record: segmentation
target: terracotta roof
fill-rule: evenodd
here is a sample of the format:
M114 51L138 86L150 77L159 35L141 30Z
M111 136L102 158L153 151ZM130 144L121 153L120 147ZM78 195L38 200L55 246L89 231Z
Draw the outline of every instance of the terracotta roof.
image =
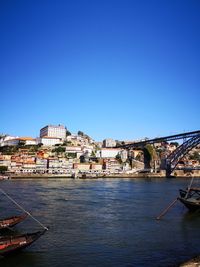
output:
M16 139L20 140L29 141L34 141L35 139L31 137L20 137Z

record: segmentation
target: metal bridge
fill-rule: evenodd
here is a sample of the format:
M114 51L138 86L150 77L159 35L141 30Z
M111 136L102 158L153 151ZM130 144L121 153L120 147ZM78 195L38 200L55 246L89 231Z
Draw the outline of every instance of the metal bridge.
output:
M174 150L166 159L165 166L166 172L166 176L170 176L172 172L173 172L177 165L180 159L185 156L188 152L199 144L200 144L200 134L196 134L191 138L186 141L181 145Z
M168 141L172 141L182 139L184 140L182 144L175 149L165 160L164 168L166 171L166 176L169 177L176 167L180 159L185 156L188 152L199 144L200 144L200 130L196 131L184 133L168 136L151 139L149 139L142 141L117 146L125 149L129 149L129 150L138 148L142 149L148 144L160 143L163 142Z
M160 137L152 139L147 139L142 141L119 145L116 147L122 147L120 148L128 149L141 148L148 144L152 144L157 143L172 141L183 139L183 140L186 139L191 138L199 134L200 134L200 130L197 131L189 132L173 135L162 137Z

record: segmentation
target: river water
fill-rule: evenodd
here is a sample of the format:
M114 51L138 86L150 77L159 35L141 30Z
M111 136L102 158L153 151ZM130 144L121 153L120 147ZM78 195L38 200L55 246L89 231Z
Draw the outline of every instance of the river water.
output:
M189 214L182 204L178 202L159 222L154 218L177 197L179 188L185 188L189 181L185 179L151 179L98 179L86 180L54 179L28 180L15 180L1 181L0 187L44 224L50 227L49 231L32 245L18 254L7 258L0 259L0 266L7 267L87 267L91 266L100 267L104 266L151 267L160 267L177 266L184 261L200 254L200 216L196 214ZM18 208L7 198L1 193L0 209L2 218L8 216L21 213ZM29 218L14 228L18 233L31 232L42 228L36 222Z

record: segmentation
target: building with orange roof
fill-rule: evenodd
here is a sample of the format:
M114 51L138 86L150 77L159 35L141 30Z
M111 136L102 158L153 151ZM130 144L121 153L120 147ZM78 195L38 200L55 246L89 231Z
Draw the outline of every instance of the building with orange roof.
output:
M35 139L31 137L15 137L17 138L7 139L9 140L4 140L4 142L0 145L3 146L13 146L18 145L23 142L24 145L36 145L36 139Z

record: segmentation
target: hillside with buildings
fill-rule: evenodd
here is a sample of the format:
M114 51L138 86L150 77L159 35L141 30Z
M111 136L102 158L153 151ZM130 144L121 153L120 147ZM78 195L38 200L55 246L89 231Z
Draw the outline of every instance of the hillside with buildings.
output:
M122 174L128 174L140 172L144 169L144 155L145 151L137 149L133 150L128 150L121 148L117 148L115 144L122 143L127 143L132 141L117 141L110 138L106 139L101 142L97 142L84 133L80 131L76 134L71 133L62 125L47 125L40 130L40 134L38 138L2 135L0 141L0 172L8 172L12 174L55 174L59 175L73 176L79 173L85 173L93 175ZM156 144L152 147L148 148L152 158L151 168L156 172L160 171L159 167L162 160L177 147L178 143L169 143L165 142ZM185 166L200 166L200 149L198 147L190 152L189 155L181 160L178 167Z

